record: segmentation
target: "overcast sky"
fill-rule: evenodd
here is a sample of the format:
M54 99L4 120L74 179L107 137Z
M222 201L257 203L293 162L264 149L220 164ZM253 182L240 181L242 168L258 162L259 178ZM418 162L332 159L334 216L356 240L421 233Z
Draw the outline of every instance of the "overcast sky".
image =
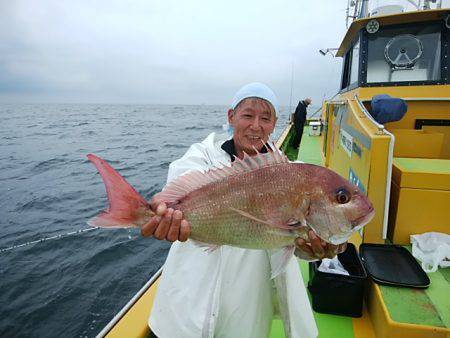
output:
M338 47L345 33L345 11L348 0L229 0L225 1L203 0L136 0L132 1L100 0L95 1L27 0L0 0L0 102L152 103L171 104L228 104L237 89L244 84L255 81L264 82L273 88L283 105L289 105L291 94L291 75L293 74L292 98L293 104L300 98L311 96L318 105L324 96L330 97L336 92L340 78L342 59L318 54L319 48ZM373 7L383 2L375 0ZM450 0L445 0L444 5L448 7ZM391 3L408 1L387 1Z

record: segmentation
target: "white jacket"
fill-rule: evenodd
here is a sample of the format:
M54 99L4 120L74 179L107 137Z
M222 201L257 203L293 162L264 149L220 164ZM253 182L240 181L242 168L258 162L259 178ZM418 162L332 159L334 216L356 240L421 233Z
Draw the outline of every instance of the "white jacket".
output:
M297 259L293 257L284 272L275 278L275 284L271 279L271 260L268 251L243 249L225 245L212 252L207 252L189 239L186 243L178 242L173 243L163 269L163 273L149 320L149 325L154 333L160 338L213 338L224 337L263 338L269 336L273 315L273 284L277 286L281 309L285 321L285 331L290 332L289 337L298 338L317 338L318 332L308 298ZM185 155L170 165L167 182L191 170L203 171L220 164L230 162L230 157L221 147L227 136L212 133L202 142L191 146Z

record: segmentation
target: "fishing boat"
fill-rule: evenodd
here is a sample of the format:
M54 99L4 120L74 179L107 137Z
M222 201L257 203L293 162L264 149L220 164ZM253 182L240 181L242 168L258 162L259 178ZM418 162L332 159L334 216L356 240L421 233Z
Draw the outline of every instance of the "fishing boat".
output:
M295 132L293 124L286 126L276 144L291 159L325 166L347 178L366 192L375 207L376 215L362 232L354 234L350 241L356 248L365 243L400 245L410 249L410 235L434 231L448 234L450 227L449 207L450 203L450 9L442 9L439 2L432 9L431 0L416 4L417 10L406 12L399 6L384 6L368 12L368 1L355 1L353 19L335 56L343 58L343 64L340 91L331 99L324 101L321 118L310 122L305 128L300 150L294 148L292 142ZM377 284L369 278L365 289L364 306L360 318L314 312L320 338L397 338L404 337L427 338L450 338L450 269L440 269L428 274L430 285L423 289ZM104 337L148 337L151 333L147 323L163 269L161 268L97 336ZM379 95L407 107L406 114L396 114L388 109L377 115L378 107L375 100ZM270 337L285 337L282 319L274 317ZM311 267L307 262L299 261L305 285L309 283Z

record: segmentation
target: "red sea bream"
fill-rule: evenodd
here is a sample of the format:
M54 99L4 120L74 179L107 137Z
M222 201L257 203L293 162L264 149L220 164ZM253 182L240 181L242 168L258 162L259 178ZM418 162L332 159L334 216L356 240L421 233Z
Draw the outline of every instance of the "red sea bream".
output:
M271 249L288 248L293 251L295 239L299 237L307 239L307 233L311 228L324 241L334 244L344 243L356 231L369 222L375 213L370 201L356 186L329 169L311 164L291 163L280 151L276 149L266 154L248 155L241 159L236 158L232 165L212 169L206 172L191 172L171 181L157 197L166 202L169 207L182 211L192 228L190 239L212 246L228 245L251 249ZM110 208L88 222L91 226L110 227L138 227L148 222L154 214L146 200L116 171L104 160L91 154L87 156L98 169L104 181L109 198Z

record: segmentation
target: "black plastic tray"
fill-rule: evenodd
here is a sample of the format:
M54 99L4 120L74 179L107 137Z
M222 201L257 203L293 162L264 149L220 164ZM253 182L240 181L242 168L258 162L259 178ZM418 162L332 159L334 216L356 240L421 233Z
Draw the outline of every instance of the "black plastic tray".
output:
M362 260L368 273L375 282L386 285L420 288L426 288L430 285L430 281L427 275L415 259L407 249L401 246L397 245L369 244L360 244L359 252Z

